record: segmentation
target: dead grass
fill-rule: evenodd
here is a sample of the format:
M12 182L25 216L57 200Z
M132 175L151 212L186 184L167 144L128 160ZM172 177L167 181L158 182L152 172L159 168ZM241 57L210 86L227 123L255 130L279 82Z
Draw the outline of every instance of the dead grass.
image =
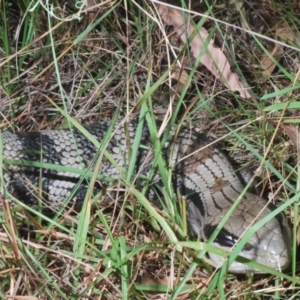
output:
M165 26L156 11L155 4L149 1L95 1L95 7L76 6L73 1L54 1L48 7L30 6L30 1L7 1L1 1L0 30L0 116L2 130L29 131L56 128L67 125L66 114L84 124L110 119L116 110L120 108L120 119L127 114L138 115L142 99L160 120L172 111L176 118L205 132L212 138L219 138L232 131L239 134L240 140L233 135L225 138L224 146L229 154L243 163L250 163L254 171L260 165L255 150L270 163L278 173L263 164L259 171L263 193L277 193L276 201L279 203L297 194L299 183L297 166L299 146L289 139L293 133L282 124L297 125L299 121L298 91L299 87L299 4L293 0L282 1L208 2L191 6L194 21L204 20L198 13L208 16L203 25L211 35L215 45L221 48L230 62L232 71L236 72L250 92L252 99L242 99L218 80L203 66L196 64L195 59L170 26ZM29 296L34 299L179 299L290 299L298 293L291 278L276 278L272 276L235 276L213 271L205 261L196 260L197 251L185 249L182 253L168 242L168 236L150 217L131 195L108 207L94 207L89 217L87 237L82 242L80 233L81 217L68 212L55 219L35 218L30 212L4 209L4 217L0 216L0 298L13 299L17 296ZM184 220L159 212L168 220L179 240L188 240ZM298 211L296 205L286 212L292 224L297 222ZM294 251L294 259L291 269L284 273L295 277L299 276ZM293 35L293 40L280 36L277 30L283 28ZM74 243L84 243L82 254L74 253ZM283 42L284 46L277 48L274 39ZM168 69L170 73L165 80L160 79ZM192 261L197 261L198 267L191 268ZM287 103L297 103L291 109ZM275 54L273 60L266 52Z

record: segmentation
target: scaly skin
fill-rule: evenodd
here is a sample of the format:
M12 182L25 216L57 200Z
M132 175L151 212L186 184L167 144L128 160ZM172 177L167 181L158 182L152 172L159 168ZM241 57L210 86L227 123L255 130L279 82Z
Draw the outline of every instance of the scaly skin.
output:
M234 202L242 192L244 188L240 176L234 169L225 154L215 146L210 145L210 141L205 136L183 127L175 137L171 137L164 147L164 155L167 163L171 165L173 172L174 191L178 189L187 199L188 220L192 231L206 241ZM72 134L69 130L56 130L27 133L19 133L3 132L3 153L4 159L40 162L55 164L84 170L88 165L92 171L94 165L93 160L97 155L97 148L85 137L78 130L74 129ZM6 165L4 172L4 176L9 192L15 197L29 206L36 207L40 198L39 187L42 187L43 204L47 209L57 211L71 194L80 176L74 173L31 167L19 165ZM285 217L281 214L268 222L253 235L244 248L240 255L258 262L275 269L284 269L289 265L290 231ZM267 204L266 200L247 192L213 243L228 251L252 224L260 220L271 212L271 208ZM110 141L106 148L121 169L128 165L128 145L132 143L135 136L137 121L131 121L126 127L115 125ZM146 126L144 126L140 150L138 154L136 166L136 173L146 175L151 167L154 157L150 135ZM100 172L102 174L120 180L120 171L103 155ZM100 142L104 139L109 127L109 123L103 122L85 127ZM75 194L76 203L75 208L79 210L82 204L87 188L87 184L85 180ZM260 272L235 261L228 270L237 273ZM210 258L217 264L221 262L221 258L211 253ZM106 182L102 181L94 187L98 192ZM149 199L157 204L154 197L154 193L149 192ZM159 182L159 173L157 172L155 178Z

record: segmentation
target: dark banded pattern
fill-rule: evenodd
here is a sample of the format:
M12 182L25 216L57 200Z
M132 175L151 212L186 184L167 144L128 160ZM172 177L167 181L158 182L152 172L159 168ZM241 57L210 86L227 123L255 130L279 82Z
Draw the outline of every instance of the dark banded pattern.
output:
M171 167L175 193L178 189L187 199L188 221L192 232L206 241L243 190L244 186L225 154L216 145L210 145L210 141L203 135L183 127L175 137L170 138L163 148L163 154L167 165ZM3 132L3 153L4 159L13 160L22 160L53 164L75 168L81 170L88 168L92 171L99 156L98 150L95 145L76 129L72 130L56 130L27 133L19 133ZM28 205L36 207L41 200L46 211L57 211L72 194L73 190L81 179L81 175L56 169L39 168L35 166L9 165L5 166L4 175L6 186L11 195ZM266 265L275 269L284 269L289 265L290 232L286 219L282 214L268 222L252 236L240 255ZM253 194L246 192L243 198L213 243L227 250L234 246L237 241L251 225L270 213L271 209L265 200ZM137 122L133 121L128 123L114 126L110 139L105 149L115 161L115 166L105 154L101 156L101 174L120 181L130 162L129 151L136 133ZM144 128L137 157L135 175L140 174L145 178L151 168L155 155L147 126ZM100 143L107 135L109 124L103 122L85 127ZM80 209L88 188L88 180L84 178L70 202L76 201L76 210ZM229 267L231 272L242 273L259 271L235 262ZM95 193L110 184L102 179L95 186ZM217 265L223 260L219 257L210 253L210 257ZM159 184L161 180L157 169L153 180ZM149 190L149 199L157 204L154 197L154 192ZM136 186L143 186L145 179L141 179L136 182Z

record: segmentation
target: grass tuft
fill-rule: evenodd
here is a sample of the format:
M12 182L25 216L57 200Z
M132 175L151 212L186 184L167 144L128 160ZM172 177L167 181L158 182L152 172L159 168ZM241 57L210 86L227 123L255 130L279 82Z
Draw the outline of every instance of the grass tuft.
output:
M62 209L52 217L46 216L39 210L27 207L17 200L18 207L9 206L4 184L2 150L0 156L2 204L0 220L0 298L28 296L52 299L148 299L156 297L163 299L258 299L285 299L295 296L299 273L297 264L298 208L299 183L297 131L299 104L298 98L299 84L299 3L293 0L281 1L204 1L190 4L185 1L171 2L191 12L195 26L206 29L215 46L221 48L233 70L249 89L252 99L242 99L217 79L200 63L201 57L193 58L189 43L184 44L171 28L163 23L155 6L158 1L23 1L5 0L0 3L0 112L1 130L29 131L60 128L79 129L99 150L93 164L94 170L77 170L60 166L36 162L36 166L79 174L91 183L81 212L77 214L68 208ZM242 260L238 253L249 237L243 236L233 251L227 253L207 243L196 241L189 233L185 216L184 199L177 201L177 191L173 190L169 165L162 155L162 146L176 126L193 127L218 141L229 155L243 165L248 165L261 176L260 185L263 194L269 194L278 207L274 213L284 210L293 228L293 252L291 268L283 272L268 270L268 274L261 276L240 276L227 274L227 266L235 259ZM105 150L114 126L112 125L102 143L97 142L82 125L104 120L125 124L130 117L140 120L135 138L128 155L126 168L121 169ZM149 175L141 186L134 168L142 135L143 122L148 125L155 155ZM108 204L98 203L104 192L96 195L92 192L96 180L104 180L111 183L111 189L121 186L123 193L117 194L118 201ZM159 196L164 209L160 210L149 203L146 191L158 169L162 184ZM122 173L120 182L97 173L103 157L107 157ZM205 255L206 250L217 253L228 261L221 268L213 269ZM13 164L27 165L33 162L17 161ZM250 229L249 234L263 224L257 224ZM250 265L263 268L254 262L245 262ZM280 51L274 55L275 47L280 47ZM271 65L272 71L267 74L266 69Z

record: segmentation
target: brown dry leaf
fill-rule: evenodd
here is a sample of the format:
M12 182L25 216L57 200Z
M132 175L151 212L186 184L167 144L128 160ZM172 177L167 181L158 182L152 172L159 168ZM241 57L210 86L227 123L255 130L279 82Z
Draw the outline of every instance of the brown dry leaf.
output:
M97 12L99 12L99 8L96 7L96 3L95 0L86 0L86 9L87 13L89 13L90 18L91 22L93 22L97 16Z
M165 278L155 278L147 276L143 276L141 279L141 284L146 285L168 285L170 280L170 277L168 276L163 277Z
M181 68L177 67L176 66L171 75L171 78L176 80L177 82L176 90L178 93L182 92L186 82L188 78L188 73L184 70Z
M297 243L299 246L300 242L300 229L299 224L300 226L300 222L298 219L298 225L296 237Z
M205 52L204 53L201 58L201 63L217 78L223 81L231 90L239 92L240 96L244 98L251 98L251 96L240 81L236 73L231 72L229 62L221 49L214 47L212 41L210 41ZM158 4L158 10L162 18L167 25L173 26L174 29L180 37L184 44L195 31L195 27L191 25L190 19L183 17L180 9L170 8ZM200 28L193 39L190 43L191 51L196 60L203 49L205 43L208 37L208 32L204 28Z
M263 70L262 73L263 77L267 78L271 75L277 65L274 62L267 54L263 54L261 57L261 65ZM281 40L286 41L288 40L293 41L295 37L293 33L290 28L280 28L275 30L275 37L277 40L279 36ZM282 55L284 46L280 44L276 43L275 42L275 46L271 52L271 55L277 62L281 56Z
M268 78L273 72L276 66L276 65L273 61L267 54L263 54L261 57L262 73L262 74L264 78ZM278 60L281 55L282 51L282 46L277 44L275 44L275 46L271 53L270 53L272 57L276 60Z
M298 129L294 126L290 126L281 124L281 125L285 131L288 136L289 137L296 148L297 149L297 153L300 153L300 133Z

